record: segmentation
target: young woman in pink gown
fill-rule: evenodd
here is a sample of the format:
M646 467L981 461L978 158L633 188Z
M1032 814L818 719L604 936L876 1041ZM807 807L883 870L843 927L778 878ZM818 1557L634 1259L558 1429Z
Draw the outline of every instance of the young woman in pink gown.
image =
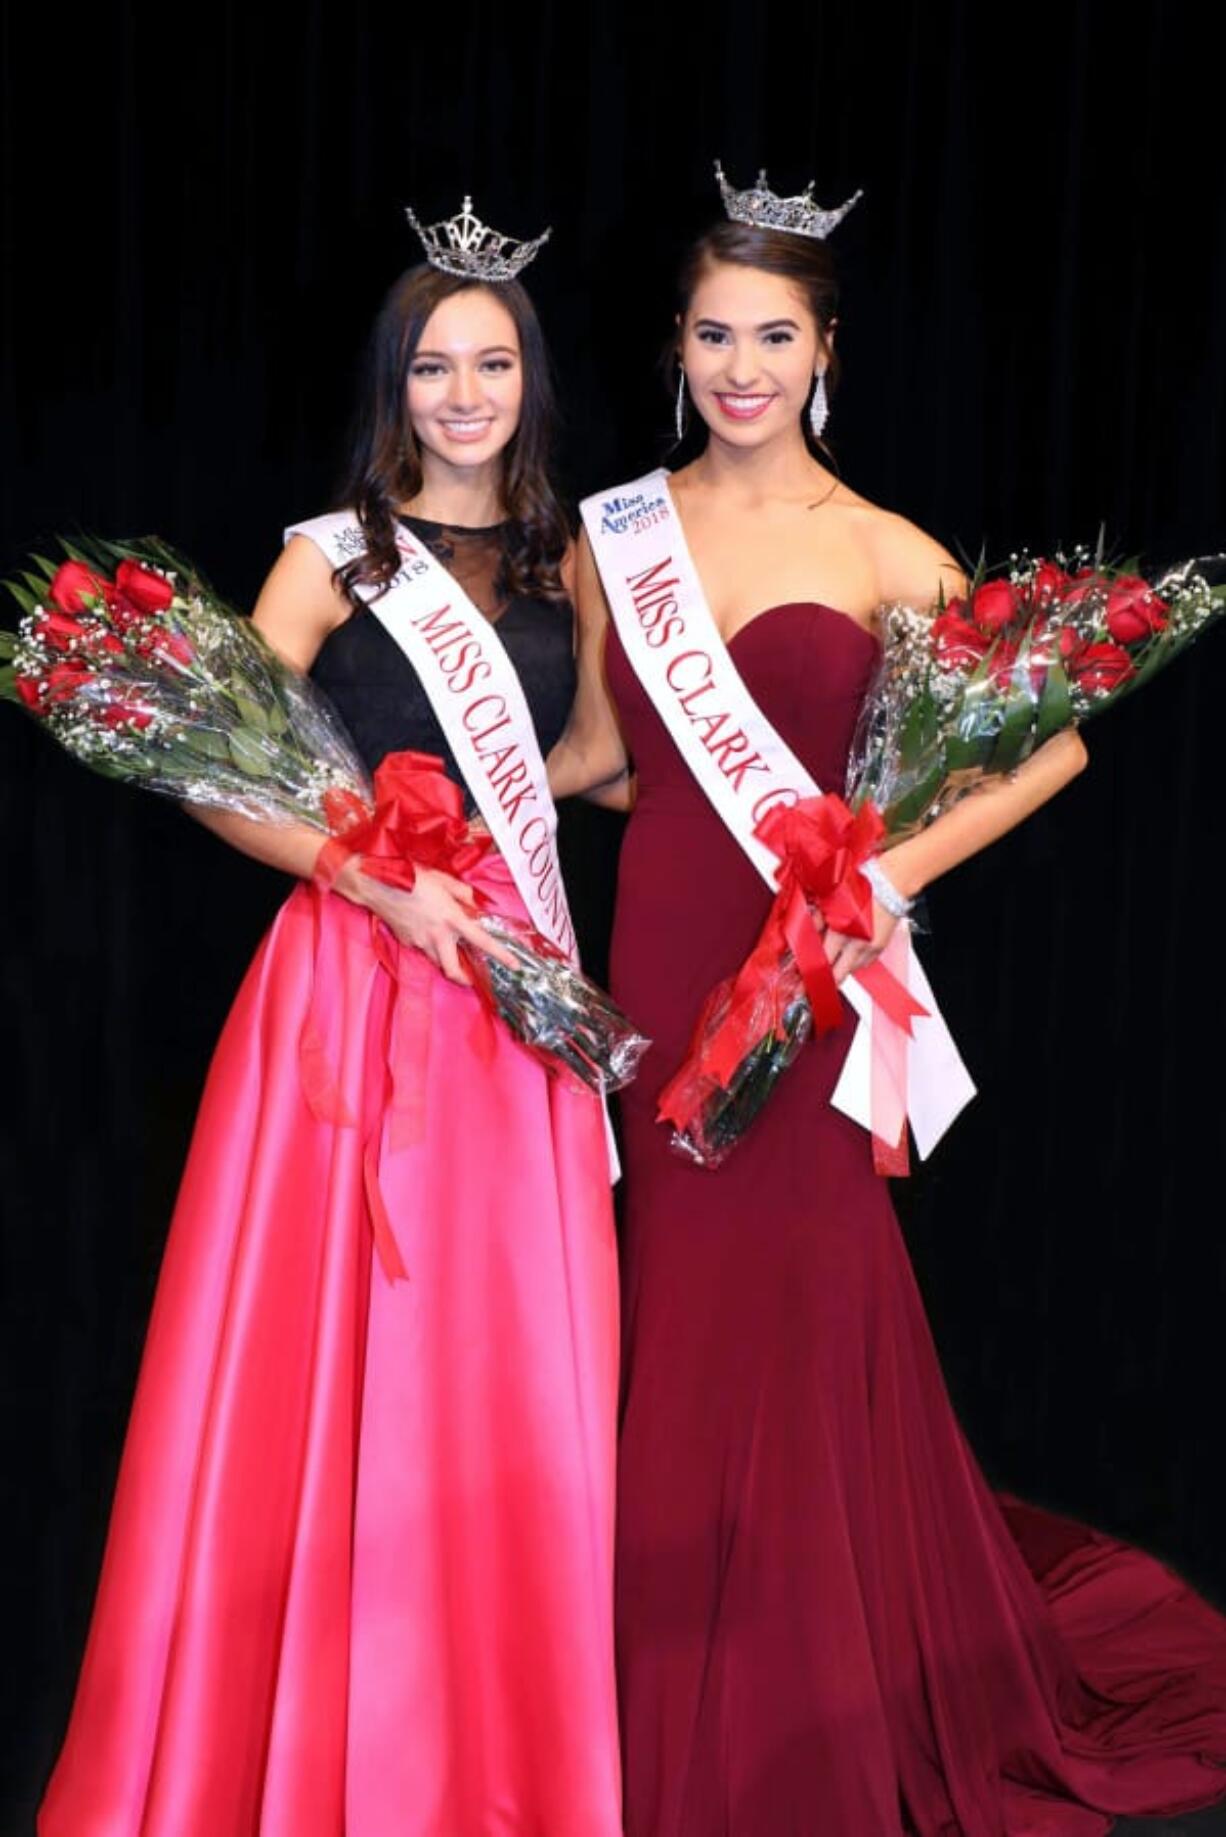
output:
M456 950L459 939L485 943L463 883L423 868L411 893L381 884L350 859L330 892L311 885L321 837L215 813L202 819L235 846L301 878L257 953L214 1058L168 1243L121 1471L98 1598L68 1736L39 1817L39 1837L450 1837L494 1831L544 1837L614 1837L621 1827L611 1613L618 1292L606 1146L598 1101L559 1084L500 1028L490 1047ZM497 626L546 749L565 723L574 683L567 530L544 470L551 407L542 334L519 282L475 284L422 265L394 286L375 331L366 412L348 490L369 539L356 576L397 569L396 524L402 520ZM339 584L319 547L296 536L273 568L253 616L275 647L326 687L371 767L402 748L449 756L423 686L386 628ZM321 1121L307 1100L301 1048L308 1022L335 1074L349 1123ZM396 1051L413 1056L424 1129L399 1140L390 1100ZM472 882L500 912L525 911L501 855L487 854ZM408 1274L392 1282L372 1254L371 1176ZM397 1002L408 1004L408 1035L397 1044Z
M869 1134L830 1105L855 1022L807 1043L747 1135L715 1172L679 1160L655 1114L659 1090L684 1057L704 996L745 959L762 925L771 893L699 788L622 647L587 542L580 551L581 685L571 726L550 761L555 793L575 792L634 763L638 794L621 855L611 987L655 1044L625 1100L624 1324L616 1611L628 1837L1091 1837L1120 1813L1192 1808L1226 1792L1226 1622L1151 1558L1043 1514L1001 1509L982 1478L951 1409L884 1180L874 1173ZM961 584L957 564L925 533L862 498L828 470L807 424L816 379L833 365L835 282L823 240L729 222L700 240L683 270L677 344L684 397L708 429L704 452L670 478L671 494L715 623L752 698L822 788L841 790L855 721L878 655L873 608L894 598L924 605ZM895 888L909 897L1039 807L1083 768L1084 748L1072 732L1051 741L998 790L965 802L884 859ZM878 903L872 943L826 935L838 979L882 949L896 921Z

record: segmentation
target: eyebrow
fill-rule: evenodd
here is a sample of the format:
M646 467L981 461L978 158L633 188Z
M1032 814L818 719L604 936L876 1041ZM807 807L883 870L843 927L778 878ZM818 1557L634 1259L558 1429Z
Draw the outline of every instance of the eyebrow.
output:
M779 329L800 330L798 323L792 319L784 317L761 323L754 328L758 333ZM699 326L704 326L724 330L732 330L729 324L705 315L694 323Z
M518 356L518 352L512 347L504 345L496 345L481 349L475 354L479 359L495 355ZM419 348L413 353L413 361L423 358L440 359L446 360L451 353Z

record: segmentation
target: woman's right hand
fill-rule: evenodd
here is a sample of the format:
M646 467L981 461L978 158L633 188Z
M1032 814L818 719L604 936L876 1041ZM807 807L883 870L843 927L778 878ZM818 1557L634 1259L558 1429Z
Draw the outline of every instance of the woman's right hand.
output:
M419 868L411 892L394 887L364 873L357 859L348 861L334 883L335 890L363 906L384 922L402 944L419 950L454 983L468 986L471 980L464 966L459 947L461 940L511 966L514 962L480 922L470 886L441 870Z

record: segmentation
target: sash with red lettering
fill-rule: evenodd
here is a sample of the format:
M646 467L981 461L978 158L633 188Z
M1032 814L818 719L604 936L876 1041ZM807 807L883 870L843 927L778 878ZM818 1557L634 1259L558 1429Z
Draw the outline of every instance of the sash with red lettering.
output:
M577 951L556 848L557 817L532 719L518 675L494 627L441 564L402 526L396 536L403 567L384 592L358 587L358 591L404 653L424 687L468 789L507 865L535 927L574 961ZM367 540L355 516L346 510L292 525L285 536L302 535L315 542L336 568L365 552Z
M774 892L781 861L761 835L769 813L821 796L821 790L754 701L737 671L710 611L669 490L667 473L661 470L583 502L582 515L624 652L705 796ZM866 1129L882 1128L882 1081L893 1086L898 1118L886 1121L887 1140L895 1141L906 1115L922 1157L930 1152L975 1091L903 925L898 926L883 959L923 1010L904 1035L855 976L841 984L841 991L861 1019L831 1101ZM896 1077L887 1072L892 1060L900 1066Z

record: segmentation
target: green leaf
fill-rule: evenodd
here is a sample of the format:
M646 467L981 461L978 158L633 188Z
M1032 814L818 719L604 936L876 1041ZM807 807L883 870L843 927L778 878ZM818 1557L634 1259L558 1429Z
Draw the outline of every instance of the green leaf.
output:
M245 725L258 731L264 732L268 731L269 723L265 708L237 690L233 695L234 706Z
M33 614L37 609L40 602L26 586L13 579L2 582L4 588L11 594L24 614Z
M969 552L959 538L956 544L961 565L968 582L968 591L973 593L974 588L980 583L986 571L986 547L981 543L978 559L972 562Z
M230 755L234 762L243 772L256 777L272 777L272 770L264 748L257 739L242 729L230 736L228 744Z
M1048 666L1041 694L1036 725L1036 747L1072 724L1073 716L1068 678L1062 663L1054 658Z
M202 767L202 756L192 744L192 729L180 728L169 734L165 733L159 737L156 759L150 754L151 770L161 777L180 778L190 776L199 777Z
M993 750L994 734L977 730L970 733L956 733L950 736L946 744L945 752L947 766L950 773L960 773L986 766Z
M1004 707L988 676L986 662L979 666L965 690L954 730L947 741L946 756L948 771L958 773L987 768L1004 718Z
M938 755L928 773L913 789L887 807L883 814L888 836L893 837L921 821L939 794L945 781L947 760Z
M211 728L184 728L181 738L184 744L193 752L205 758L220 760L230 759L231 748L226 736Z
M939 727L934 699L921 693L911 704L903 722L899 738L899 755L902 766L909 770L920 763L926 753L938 739Z
M0 699L17 702L21 699L16 695L15 683L15 670L12 664L0 666Z
M1035 706L1033 699L1026 688L1016 688L1009 698L988 769L993 772L1008 773L1028 754L1034 726Z
M107 755L97 754L85 761L92 770L102 777L118 782L133 782L151 774L131 758L114 759Z

